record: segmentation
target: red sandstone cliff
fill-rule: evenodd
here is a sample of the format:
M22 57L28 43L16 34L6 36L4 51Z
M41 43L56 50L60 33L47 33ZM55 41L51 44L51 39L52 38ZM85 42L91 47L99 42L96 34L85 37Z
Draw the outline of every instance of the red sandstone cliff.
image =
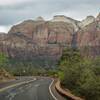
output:
M4 34L0 34L0 51L5 52L8 56L13 57L20 59L20 58L25 59L31 59L36 58L38 57L47 59L49 58L53 60L57 60L60 56L64 47L70 47L73 45L74 45L81 49L82 52L86 51L85 53L88 55L100 55L100 13L96 18L89 16L84 20L80 22L80 21L75 20L68 17L62 16L55 16L53 20L49 21L46 21L42 18L40 17L36 19L38 20L28 20L21 23L12 27L8 33L9 34L2 35Z

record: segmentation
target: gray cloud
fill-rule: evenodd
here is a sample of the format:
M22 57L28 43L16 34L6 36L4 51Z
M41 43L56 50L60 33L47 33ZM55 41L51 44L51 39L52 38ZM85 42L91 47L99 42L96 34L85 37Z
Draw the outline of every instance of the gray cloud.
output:
M21 3L20 0L16 1L18 0L8 0L11 2L9 2L5 4L1 1L0 2L0 25L6 26L7 25L11 25L16 23L22 20L33 18L33 19L38 16L42 16L46 18L49 18L56 14L65 14L66 16L70 16L70 17L78 19L82 19L86 16L91 14L92 15L97 15L95 14L99 13L100 9L100 1L98 0L69 0L71 1L67 0L21 0ZM7 1L7 0L3 0L6 1Z

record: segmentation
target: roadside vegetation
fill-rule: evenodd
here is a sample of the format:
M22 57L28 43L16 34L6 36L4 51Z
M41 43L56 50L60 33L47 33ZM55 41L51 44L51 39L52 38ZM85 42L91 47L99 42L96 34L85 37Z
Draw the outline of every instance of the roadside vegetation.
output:
M68 89L72 91L75 95L80 96L86 99L87 100L100 100L100 57L93 59L82 57L79 51L80 50L69 48L71 49L65 49L63 52L61 59L60 59L58 64L59 66L59 70L58 75L61 81L62 86L63 86Z
M2 53L0 53L0 68L5 65L5 64L7 61L8 60L6 55Z
M14 76L46 76L59 77L61 81L61 85L65 88L66 88L72 91L72 93L78 96L85 98L87 100L100 100L100 57L94 58L94 59L82 57L79 51L80 50L69 48L64 50L62 55L58 63L58 68L54 69L53 67L52 69L39 66L34 66L34 62L30 61L22 61L18 60L10 59L5 55L2 53L0 53L0 78L2 76L1 73L7 73L9 72L11 74L4 74L4 76L8 76L7 77L11 75Z
M4 65L5 67L8 60L6 56L7 55L5 55L2 53L0 53L0 82L4 82L5 81L13 78L13 76L11 75L6 71Z
M0 67L1 73L3 69L4 70L8 72L13 76L58 76L56 75L57 71L56 70L51 68L38 66L34 64L34 61L29 60L31 61L27 61L16 59L12 59L7 57L5 54L1 53L0 54Z

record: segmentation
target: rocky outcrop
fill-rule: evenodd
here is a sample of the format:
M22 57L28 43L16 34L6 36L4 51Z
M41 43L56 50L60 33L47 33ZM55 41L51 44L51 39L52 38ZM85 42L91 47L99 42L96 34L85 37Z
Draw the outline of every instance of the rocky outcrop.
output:
M0 31L0 41L3 41L7 36L7 34L5 33L1 33Z
M63 22L67 23L72 24L73 28L74 31L78 31L79 27L79 25L80 21L75 20L69 17L67 17L63 15L56 15L58 16L54 16L54 18L50 21L55 22Z
M75 20L69 17L67 17L63 15L56 15L58 16L54 16L54 18L50 21L55 22L63 22L68 23L73 25L73 28L76 33L78 30L83 28L96 20L95 19L93 16L87 16L86 19L85 19L81 21Z
M46 21L43 19L44 18L40 16L36 18L36 21Z
M9 74L5 69L0 69L0 83L3 82L5 82L9 80L14 79L14 77Z
M92 16L87 16L86 19L82 20L79 24L80 28L82 28L90 24L91 22L92 24L95 20L96 19Z
M99 16L94 20L96 21L94 21L82 29L79 30L77 36L77 44L79 48L84 48L84 51L88 51L86 52L85 52L87 56L89 53L89 57L91 55L96 56L100 55L100 20L99 19L100 17Z
M96 19L96 21L100 21L100 13L99 13Z

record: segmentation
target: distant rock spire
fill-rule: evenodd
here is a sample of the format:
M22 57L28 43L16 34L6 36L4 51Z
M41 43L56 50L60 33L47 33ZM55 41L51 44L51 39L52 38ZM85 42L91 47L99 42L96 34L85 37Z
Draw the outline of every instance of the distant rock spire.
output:
M36 21L45 21L43 17L40 16L36 18Z
M100 11L96 19L98 21L100 21Z
M92 24L95 20L95 17L93 16L88 16L83 20L82 20L80 24L78 25L82 28L90 24L91 22Z

